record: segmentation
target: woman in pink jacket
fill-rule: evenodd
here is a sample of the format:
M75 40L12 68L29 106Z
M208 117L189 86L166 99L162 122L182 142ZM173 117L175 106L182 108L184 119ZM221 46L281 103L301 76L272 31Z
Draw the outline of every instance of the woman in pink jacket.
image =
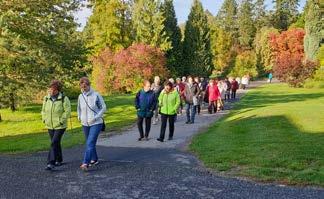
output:
M214 81L216 80L211 80L210 79L209 84L206 89L206 94L205 98L207 102L208 99L208 105L209 103L208 109L208 111L211 115L213 113L213 109L215 114L217 111L217 101L221 98L219 90L216 82Z

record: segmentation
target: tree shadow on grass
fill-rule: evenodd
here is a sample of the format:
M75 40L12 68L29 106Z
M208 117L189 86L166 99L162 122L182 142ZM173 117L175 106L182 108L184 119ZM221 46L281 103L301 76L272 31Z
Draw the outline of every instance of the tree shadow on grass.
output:
M276 104L282 103L299 102L314 99L320 98L324 97L324 92L322 93L301 94L278 94L274 95L262 93L251 93L247 95L247 96L243 98L239 105L240 108L263 107Z
M241 168L238 174L255 177L263 180L287 182L289 184L309 184L324 185L324 176L322 172L324 165L324 132L315 133L301 130L291 121L287 118L283 116L257 117L254 116L250 117L243 117L228 121L224 121L214 129L211 129L209 134L205 135L205 140L215 139L215 143L208 141L210 144L201 151L198 149L200 155L209 166L222 170L230 170L236 168ZM204 145L204 143L199 143L199 145ZM212 135L212 137L207 136Z

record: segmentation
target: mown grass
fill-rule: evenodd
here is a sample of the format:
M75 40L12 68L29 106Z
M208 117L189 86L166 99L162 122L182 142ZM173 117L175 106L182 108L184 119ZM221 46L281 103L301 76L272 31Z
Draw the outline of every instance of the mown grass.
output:
M207 167L221 171L231 175L248 177L264 181L275 181L287 184L310 185L315 185L324 186L324 89L303 89L291 88L283 84L264 85L263 86L249 92L241 101L236 104L234 109L230 114L214 124L208 131L199 135L194 138L190 148L193 152L197 154Z
M17 112L13 112L7 109L2 109L0 110L3 121L0 124L0 152L5 153L11 153L32 152L44 150L48 149L49 145L49 137L45 128L41 120L41 105L36 104L20 108ZM105 115L105 120L107 128L105 134L118 131L134 123L136 117L135 110L133 106L134 96L132 95L121 95L119 96L104 97L108 108L108 110ZM75 100L71 102L72 108L71 120L68 123L68 128L63 139L63 147L70 147L84 143L84 138L79 121L77 119L76 109L77 103Z

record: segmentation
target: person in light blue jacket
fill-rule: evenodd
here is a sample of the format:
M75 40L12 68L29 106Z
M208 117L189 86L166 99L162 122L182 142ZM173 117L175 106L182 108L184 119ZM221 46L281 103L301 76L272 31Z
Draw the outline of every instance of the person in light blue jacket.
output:
M89 166L96 165L98 164L98 157L96 149L96 144L99 134L103 129L104 123L103 116L106 110L106 106L104 101L101 95L94 91L90 86L90 80L86 77L81 77L80 82L81 94L79 95L78 102L77 113L78 111L78 118L82 125L83 131L85 135L86 141L86 148L82 164L80 167L81 169L87 171Z

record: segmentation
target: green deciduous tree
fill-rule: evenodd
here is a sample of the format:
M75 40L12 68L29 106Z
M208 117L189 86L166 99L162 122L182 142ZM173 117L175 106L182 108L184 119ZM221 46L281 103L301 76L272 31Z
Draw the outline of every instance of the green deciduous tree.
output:
M44 1L39 0L31 1L9 0L4 0L0 2L0 87L1 91L0 102L1 106L9 106L15 111L17 103L21 103L23 99L28 100L36 94L39 88L43 88L51 78L57 78L66 82L66 83L79 76L84 72L85 55L86 51L80 33L76 32L77 25L74 21L72 13L80 7L80 2L68 0Z
M93 53L98 53L102 49L107 47L114 51L117 51L124 48L128 47L133 42L132 34L131 13L132 1L128 0L93 0L90 2L93 9L93 13L90 18L85 28L84 33L87 42L87 46L93 49Z
M164 14L165 19L164 24L166 33L168 37L171 42L171 49L170 49L166 52L167 62L167 66L171 74L172 74L176 76L182 75L184 74L183 70L182 57L182 42L181 44L182 36L181 31L178 25L177 24L177 20L173 4L173 0L165 0L163 5L162 6L163 16Z
M258 74L256 64L256 55L254 51L243 51L236 56L235 65L231 72L230 71L230 76L237 77L242 77L245 75L249 75L249 77L256 77Z
M270 41L270 35L278 35L279 33L278 29L273 28L263 27L256 35L254 43L255 47L257 63L258 72L259 74L263 74L264 72L268 72L272 70L274 62L274 55L271 48Z
M164 52L171 48L171 43L165 30L164 21L166 20L160 7L160 0L137 0L134 5L133 8L132 20L135 33L135 41L138 43L142 43L161 48Z
M194 0L194 2L186 24L185 30L185 34L183 44L183 62L185 66L185 71L184 69L185 74L204 76L209 75L212 69L212 56L210 38L210 31L206 15L203 9L202 3L198 0Z

